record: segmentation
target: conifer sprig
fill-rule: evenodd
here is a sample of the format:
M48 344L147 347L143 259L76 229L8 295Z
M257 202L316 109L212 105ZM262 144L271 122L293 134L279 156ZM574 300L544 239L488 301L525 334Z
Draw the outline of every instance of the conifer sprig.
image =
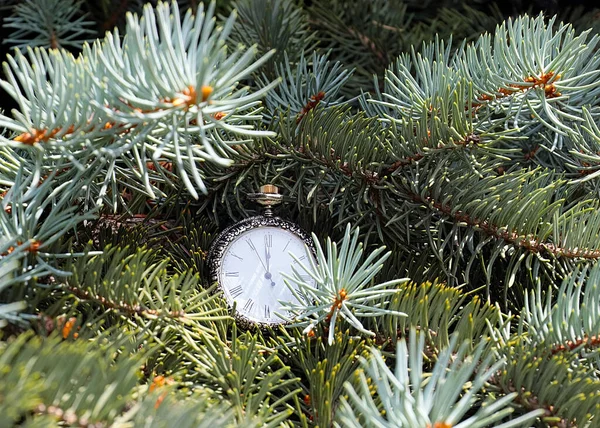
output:
M139 369L143 363L144 353L132 354L131 338L126 336L112 337L108 344L79 340L63 340L54 334L44 339L25 333L11 343L0 342L0 392L3 398L0 402L0 425L7 426L24 422L46 426L55 426L59 424L83 426L120 426L132 424L151 424L162 427L179 421L178 426L188 427L233 426L233 413L225 406L214 401L200 391L190 395L179 394L163 382L156 382L163 376L156 376L148 387L139 385Z
M316 264L310 257L310 265L306 266L293 254L294 259L300 264L300 268L314 280L314 285L301 278L301 271L294 267L294 276L286 276L286 283L296 298L297 302L285 302L282 310L291 312L294 327L304 327L304 334L314 335L313 329L319 324L324 323L329 330L328 343L333 344L338 317L345 320L353 327L365 334L374 336L374 333L366 329L358 318L379 316L392 313L398 316L406 316L406 314L386 309L386 297L397 292L394 286L407 282L408 278L392 280L375 285L371 283L391 253L382 254L386 247L381 247L372 252L361 264L363 245L359 241L359 231L358 227L351 235L351 227L348 223L338 254L337 244L327 240L327 255L323 250L316 236L313 234L317 255Z
M186 365L190 365L194 368L187 375L188 380L198 384L203 384L222 400L226 400L232 407L238 424L246 426L264 426L277 427L293 413L293 399L299 392L297 380L289 375L289 368L282 363L277 351L260 343L256 335L249 332L239 333L234 326L231 340L218 334L192 331L183 337L188 346L183 356Z
M600 266L597 262L590 268L584 267L573 271L568 277L564 279L555 297L553 291L549 290L543 293L540 287L526 295L524 308L519 319L518 331L527 331L531 341L535 343L542 343L546 346L552 346L555 353L564 352L580 353L582 362L589 358L594 361L600 347Z
M167 273L168 259L153 263L154 252L147 249L111 248L107 246L101 254L86 258L81 258L69 266L72 276L64 280L59 287L66 293L66 297L72 296L79 305L91 305L91 311L96 310L101 313L117 315L126 318L134 317L139 318L138 324L155 321L164 322L171 319L178 323L192 325L199 329L212 322L229 318L217 301L219 297L212 288L203 289L200 284L200 277L189 271L173 275Z
M73 229L81 222L94 217L94 211L80 213L72 203L86 185L86 180L81 173L74 180L55 187L53 181L54 173L47 177L40 183L33 181L41 178L39 176L23 177L19 172L12 187L4 195L0 201L0 291L4 292L9 303L23 298L26 294L27 284L38 284L42 278L48 275L67 276L72 273L61 268L60 259L73 257L81 254L70 252L57 252L57 244L66 232Z
M532 17L525 16L515 19L509 19L497 27L494 35L482 35L475 44L467 46L457 57L457 66L473 83L478 95L477 101L488 106L495 112L509 112L505 119L511 127L525 129L526 136L545 128L555 134L550 141L551 148L561 147L572 123L582 121L582 107L596 104L594 100L600 92L600 86L597 77L600 72L600 57L595 48L599 40L597 35L590 36L590 30L577 34L572 25L561 23L556 25L556 16L545 22L542 16Z
M451 339L449 346L441 352L431 372L423 373L423 353L426 336L411 329L408 346L405 339L401 338L397 351L395 371L391 371L379 350L373 347L371 357L367 360L363 359L363 371L358 373L359 381L357 387L347 384L348 398L342 398L336 426L355 427L378 427L382 426L415 427L449 426L459 428L494 427L508 428L515 427L525 427L544 411L538 410L504 423L497 423L514 410L509 406L518 394L509 394L495 401L480 403L476 412L467 416L480 399L477 394L494 374L505 363L501 360L493 363L489 356L482 359L485 343L480 343L472 354L468 352L469 346L466 342L458 346L456 336ZM464 392L463 387L475 373L474 380Z
M376 344L386 350L391 347L395 347L400 338L407 336L411 328L418 328L421 334L425 335L430 353L436 354L450 344L450 331L454 334L459 342L469 341L474 337L482 337L487 334L488 323L495 324L499 321L500 313L497 307L485 301L476 295L470 298L458 289L436 281L417 284L413 283L407 284L400 288L399 292L391 298L388 308L400 312L406 313L407 317L398 317L392 314L384 315L367 320L365 324L377 334L374 340ZM391 271L388 275L394 275Z
M253 62L256 48L228 47L227 42L236 17L234 13L220 27L214 17L214 3L205 10L199 9L194 16L190 9L181 20L177 4L160 3L156 8L145 6L143 18L129 14L123 42L117 32L107 34L104 40L83 47L83 55L77 59L63 51L31 50L27 57L17 51L4 68L8 79L0 84L19 104L22 110L13 118L0 115L0 124L17 134L10 139L4 136L1 141L20 149L45 151L47 158L64 157L82 169L97 160L103 165L105 178L101 183L98 197L103 197L116 182L115 169L123 164L133 167L133 176L150 197L156 197L157 187L150 182L151 166L162 160L172 162L184 187L197 199L199 192L206 191L200 166L205 161L213 162L222 167L232 164L231 157L237 154L234 146L249 143L250 139L275 134L255 128L260 124L259 101L276 83L268 84L259 90L251 91L240 85L241 81L267 60L270 53ZM117 207L117 196L112 191L112 204Z
M256 45L260 54L264 54L274 49L275 53L266 63L261 66L260 71L256 75L265 74L268 81L277 78L277 64L281 63L285 64L289 61L296 62L306 53L311 53L316 46L317 41L309 27L308 13L292 0L241 0L233 2L231 6L233 10L237 11L238 18L231 34L231 39L237 43L247 46Z
M342 63L336 62L331 65L327 55L318 55L315 50L311 56L307 57L302 53L294 70L290 64L290 60L286 53L282 62L277 65L276 69L282 83L274 90L267 93L265 102L268 109L268 115L274 117L283 114L298 123L313 109L318 106L331 106L341 103L343 99L339 94L340 90L354 72L344 69ZM263 76L263 85L269 81Z
M517 406L526 410L542 411L540 419L547 424L560 423L566 426L594 426L589 424L594 419L600 409L600 386L595 369L588 364L579 362L578 352L556 352L556 348L550 343L539 342L529 339L526 334L520 335L523 330L510 334L510 324L504 324L492 335L496 358L501 358L507 361L501 374L490 380L490 390L502 394L518 393L514 401Z
M14 46L18 48L35 47L39 46L54 49L64 47L79 48L85 41L89 41L96 33L93 28L94 24L85 14L81 14L82 0L25 0L16 4L13 8L13 14L4 19L3 27L13 31L3 42Z

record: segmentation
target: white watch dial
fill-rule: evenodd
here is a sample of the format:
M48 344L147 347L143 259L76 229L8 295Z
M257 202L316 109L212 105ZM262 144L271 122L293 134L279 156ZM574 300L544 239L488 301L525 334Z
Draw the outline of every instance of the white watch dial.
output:
M220 283L224 291L225 298L231 303L235 302L237 312L252 321L270 324L277 324L284 321L275 313L282 313L280 301L295 301L296 299L284 282L283 273L293 275L292 266L297 263L289 253L293 253L305 265L310 262L306 259L313 256L306 253L304 241L297 235L285 229L267 226L261 226L242 233L224 249L220 270L218 274ZM298 266L297 271L302 274L303 279L307 282L314 284L314 280Z

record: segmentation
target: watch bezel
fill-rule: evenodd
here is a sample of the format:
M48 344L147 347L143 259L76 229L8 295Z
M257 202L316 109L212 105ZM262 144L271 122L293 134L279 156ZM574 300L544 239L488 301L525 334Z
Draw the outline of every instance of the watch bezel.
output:
M209 266L211 282L219 284L217 289L222 292L225 300L233 315L238 326L246 329L257 328L263 329L274 328L288 324L289 321L282 320L274 323L257 321L249 318L234 308L233 302L230 302L225 296L224 286L221 282L219 276L225 251L229 246L233 242L242 234L250 230L262 227L277 227L288 231L292 233L302 240L308 248L316 264L316 250L313 242L309 234L303 230L300 226L292 222L279 217L258 215L253 217L248 218L229 226L220 233L214 240L210 248L209 253L207 258Z

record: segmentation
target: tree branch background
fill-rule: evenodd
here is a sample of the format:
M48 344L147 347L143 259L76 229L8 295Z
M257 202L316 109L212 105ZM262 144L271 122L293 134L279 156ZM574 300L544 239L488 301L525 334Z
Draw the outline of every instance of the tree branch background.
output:
M99 426L164 425L481 427L486 426L595 426L600 409L598 358L600 330L600 224L598 186L600 167L598 10L582 3L454 2L325 1L299 4L288 0L185 2L149 6L129 1L82 2L31 0L9 17L17 2L1 3L5 61L0 129L0 350L0 425L22 424ZM318 290L296 277L288 279L311 299L291 304L292 325L268 332L239 330L207 274L206 255L213 236L227 225L259 211L244 196L268 181L281 187L287 201L278 213L312 232L318 249Z

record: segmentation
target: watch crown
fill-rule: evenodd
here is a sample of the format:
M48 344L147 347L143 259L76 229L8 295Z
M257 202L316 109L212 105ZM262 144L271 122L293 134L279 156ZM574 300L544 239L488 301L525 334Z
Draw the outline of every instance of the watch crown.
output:
M279 190L277 186L271 184L267 184L260 187L260 193L271 194L279 194Z
M279 188L271 184L267 184L260 187L259 193L254 193L248 194L248 198L257 202L265 207L266 207L265 215L270 216L272 215L271 208L272 207L280 203L283 199L283 195L279 194Z

